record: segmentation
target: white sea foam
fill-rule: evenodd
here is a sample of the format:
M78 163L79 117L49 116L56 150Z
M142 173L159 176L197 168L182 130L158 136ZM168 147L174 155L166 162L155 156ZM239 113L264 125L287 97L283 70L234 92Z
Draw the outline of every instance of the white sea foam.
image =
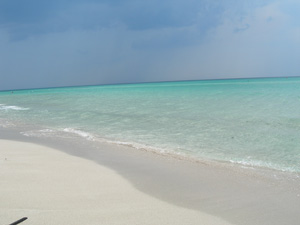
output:
M28 131L24 132L20 132L20 134L21 134L28 137L35 136L36 136L34 132L33 134L31 131Z
M93 140L95 139L93 135L87 132L82 131L77 129L71 128L66 128L62 130L65 132L75 134L84 138L88 140L94 141Z
M56 132L54 130L50 129L43 129L38 131L41 131L39 132L47 133L51 133Z
M248 168L258 167L259 168L269 168L277 170L284 172L296 172L297 170L295 168L291 167L283 167L282 165L280 166L273 163L270 163L257 160L248 160L250 161L242 160L229 160L230 162L235 164L239 164Z
M141 150L152 151L156 151L162 153L166 153L167 151L166 149L158 148L152 147L154 146L150 146L143 144L136 143L132 142L118 141L116 141L106 140L107 143L115 144L120 145L131 147Z
M54 130L48 129L43 129L41 130L33 130L21 132L19 133L21 134L28 137L46 137L53 136L52 134L56 133L55 132Z
M25 132L20 132L20 134L21 134L28 137L42 137L46 135L37 131L23 131Z
M5 111L10 110L29 110L29 108L25 108L17 106L10 106L2 104L0 104L0 110L7 110Z
M110 144L124 146L132 148L143 151L155 153L161 155L183 158L191 158L186 154L184 152L176 151L173 149L169 149L160 147L156 147L144 144L134 142L111 140L104 139L100 138L102 139L96 139L99 140L101 142L109 143Z

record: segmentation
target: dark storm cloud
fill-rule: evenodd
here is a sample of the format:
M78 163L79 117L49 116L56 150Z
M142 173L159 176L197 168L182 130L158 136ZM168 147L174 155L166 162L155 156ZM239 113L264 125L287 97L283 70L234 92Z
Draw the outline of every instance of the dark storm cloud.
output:
M40 0L0 0L0 89L91 84L172 80L259 76L300 75L298 59L300 52L300 18L296 10L300 8L299 0L163 0L54 0L50 1Z
M224 5L218 4L213 4L206 0L166 1L149 0L143 1L130 0L126 1L82 0L69 1L63 0L44 1L32 0L23 1L21 0L5 0L0 2L0 23L2 28L7 29L13 39L21 39L32 35L45 33L65 31L69 29L100 29L104 27L109 27L117 25L122 25L130 30L136 30L159 29L177 27L183 27L195 25L204 32L220 23L220 16L225 9Z

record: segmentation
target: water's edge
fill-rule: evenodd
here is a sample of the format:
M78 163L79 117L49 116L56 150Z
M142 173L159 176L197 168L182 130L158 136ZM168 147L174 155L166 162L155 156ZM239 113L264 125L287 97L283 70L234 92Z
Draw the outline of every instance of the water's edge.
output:
M289 172L300 173L300 120L299 115L300 107L299 100L300 78L274 78L267 79L200 81L173 82L138 84L83 87L74 87L50 89L28 90L0 93L0 126L20 128L24 136L48 137L81 138L91 142L109 143L128 146L141 150L151 151L156 153L197 159L236 163L242 166L267 168Z
M77 139L67 139L36 137L27 137L20 134L20 130L6 129L0 128L1 139L30 142L48 146L62 151L72 155L85 158L93 161L112 169L129 181L139 190L151 196L178 206L201 211L220 217L235 224L249 225L260 220L259 224L270 224L270 218L272 218L272 224L283 224L283 220L295 225L299 218L299 214L294 211L300 207L299 194L300 181L299 177L276 171L251 169L230 164L202 162L193 162L181 159L157 155L150 152L139 151L129 147L121 146L105 143L88 142L79 138ZM273 215L274 211L282 210L281 216ZM281 199L282 205L274 204L277 198ZM249 208L249 202L254 206ZM235 216L231 213L233 208ZM283 204L289 204L288 208Z

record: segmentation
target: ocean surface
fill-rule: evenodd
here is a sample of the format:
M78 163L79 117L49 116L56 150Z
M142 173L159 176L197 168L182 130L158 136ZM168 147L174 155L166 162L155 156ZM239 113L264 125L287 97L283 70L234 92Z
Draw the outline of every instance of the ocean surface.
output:
M39 89L0 92L0 125L3 129L20 128L22 135L40 137L56 137L74 138L89 142L107 142L165 154L172 154L196 159L229 162L247 166L264 167L282 171L300 173L300 78L266 78L262 79L240 79L172 82L129 84Z

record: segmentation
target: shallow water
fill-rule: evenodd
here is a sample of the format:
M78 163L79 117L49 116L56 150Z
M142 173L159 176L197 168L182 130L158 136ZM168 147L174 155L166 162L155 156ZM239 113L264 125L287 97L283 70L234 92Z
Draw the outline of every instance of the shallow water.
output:
M26 90L10 92L0 92L0 127L21 127L26 130L21 134L28 136L58 136L68 138L81 138L85 141L100 141L132 146L136 148L188 156L194 158L225 161L246 165L266 167L283 171L300 172L300 78L270 78L266 79L247 79L173 82L134 84L93 86Z

